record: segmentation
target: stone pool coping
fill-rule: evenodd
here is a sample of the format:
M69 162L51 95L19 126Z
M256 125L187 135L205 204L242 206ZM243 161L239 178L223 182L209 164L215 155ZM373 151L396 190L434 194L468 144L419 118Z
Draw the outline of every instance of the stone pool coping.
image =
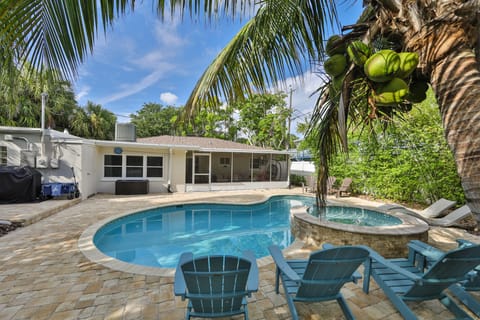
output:
M143 266L135 264L128 263L109 256L100 251L95 245L93 240L95 235L102 227L111 222L120 218L152 209L187 204L236 204L249 205L262 203L268 201L271 197L278 196L292 196L292 194L287 193L283 194L260 195L256 200L249 199L240 199L238 198L233 201L228 197L216 199L212 198L205 200L198 200L176 201L155 206L146 207L141 209L129 211L117 214L99 221L88 227L80 236L77 244L79 249L84 255L88 259L93 262L114 270L136 274L167 277L173 277L175 273L175 268L167 268ZM257 264L259 268L274 262L271 256L267 256L257 259ZM295 241L283 251L287 254L291 251L300 249L304 244L300 241ZM300 194L294 194L294 196L303 196L310 197L310 195Z

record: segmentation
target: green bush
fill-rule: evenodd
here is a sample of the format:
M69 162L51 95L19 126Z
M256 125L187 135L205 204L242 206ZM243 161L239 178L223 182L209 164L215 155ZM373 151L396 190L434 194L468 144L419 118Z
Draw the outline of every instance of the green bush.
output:
M408 113L404 115L404 120L395 120L392 126L385 128L376 128L378 133L374 137L354 131L349 133L349 153L347 158L344 153L337 155L330 165L329 174L335 176L340 180L345 177L351 177L354 182L352 186L355 193L368 195L376 198L380 198L403 202L414 202L428 204L443 197L455 201L460 204L465 202L464 193L457 174L453 155L448 147L444 136L438 107L430 92L429 98Z
M301 186L306 184L306 180L304 176L301 176L292 174L291 176L290 174L290 185L295 186Z

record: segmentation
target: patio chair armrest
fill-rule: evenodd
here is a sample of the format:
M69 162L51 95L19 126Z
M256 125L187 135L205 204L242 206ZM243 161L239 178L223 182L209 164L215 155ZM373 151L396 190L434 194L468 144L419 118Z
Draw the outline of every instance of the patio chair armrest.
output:
M193 253L189 252L186 252L181 255L178 263L176 268L174 282L174 292L175 296L182 296L182 299L185 299L186 291L186 285L183 273L181 269L181 265L186 262L193 260Z
M251 265L247 281L247 291L251 292L255 292L258 291L259 281L259 274L258 267L255 255L253 251L247 250L242 253L243 258L248 259L251 263Z
M456 239L456 243L457 242L459 247L461 248L475 245L477 244L475 243L465 239ZM480 265L479 265L475 267L473 272L470 272L469 274L470 278L473 274L473 277L480 276Z
M420 276L400 267L386 259L374 250L368 247L364 247L369 250L370 254L370 258L375 262L379 263L385 267L388 268L393 271L406 277L411 280L416 282L423 280Z
M468 240L464 239L456 239L456 243L457 242L459 247L466 247L474 245L476 245L476 244Z
M294 281L301 281L301 279L297 273L289 266L283 255L281 250L278 246L274 245L273 245L268 248L273 259L278 269L287 277L291 280Z
M330 249L336 247L336 246L330 243L325 243L322 245L322 249Z
M427 262L434 262L440 259L444 255L443 251L428 244L418 240L413 240L408 243L409 255L409 261L413 263L417 262L419 263L418 267L422 269L428 267ZM421 259L420 261L417 261L417 257Z

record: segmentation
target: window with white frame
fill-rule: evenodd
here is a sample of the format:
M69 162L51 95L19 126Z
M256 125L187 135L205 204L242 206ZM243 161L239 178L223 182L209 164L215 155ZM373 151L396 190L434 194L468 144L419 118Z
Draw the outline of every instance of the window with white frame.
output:
M104 178L163 178L163 169L164 161L163 156L154 156L132 155L110 155L106 154L104 157Z
M126 158L126 176L127 178L138 177L143 177L143 156L131 156L127 155Z
M122 177L122 164L123 160L121 155L104 155L104 177Z
M147 156L147 177L159 177L157 178L163 177L163 157L155 156Z
M5 146L0 146L0 165L6 166L7 164L7 147Z

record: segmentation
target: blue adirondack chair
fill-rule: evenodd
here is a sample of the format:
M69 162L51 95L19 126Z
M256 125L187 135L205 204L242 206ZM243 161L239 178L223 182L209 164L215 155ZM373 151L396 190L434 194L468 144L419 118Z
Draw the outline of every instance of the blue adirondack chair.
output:
M174 292L176 296L180 296L184 299L188 299L187 311L185 319L196 317L208 318L225 317L240 314L244 314L244 319L248 319L247 298L251 293L258 290L258 269L254 253L250 251L245 251L242 257L223 255L216 255L193 258L193 254L189 252L181 255L175 274L174 287Z
M359 266L368 259L369 253L366 249L353 246L345 246L330 248L313 252L310 256L308 260L286 260L278 246L270 246L269 250L273 258L276 265L276 279L275 288L277 295L279 292L279 282L281 278L287 301L290 311L294 320L299 319L294 302L317 302L333 300L337 301L347 319L355 319L343 296L340 291L344 284L348 282L356 282L360 276L356 271Z
M472 319L451 297L446 294L445 289L455 285L467 278L470 271L480 263L480 246L475 246L465 247L450 251L441 255L430 267L425 269L423 264L415 261L411 255L407 258L389 259L387 260L373 250L370 251L371 262L366 265L365 272L364 291L368 293L369 289L369 279L371 275L383 291L397 309L405 319L409 320L418 319L406 303L406 301L421 301L437 299L453 313L456 317L466 319Z
M477 265L469 274L466 280L459 283L454 284L449 287L449 290L476 315L480 318L480 302L466 291L480 291L480 265ZM409 258L417 265L421 268L428 269L445 254L443 251L430 245L418 240L413 240L408 243L409 251ZM474 246L475 244L469 241L461 239L457 240L460 248L470 246Z

